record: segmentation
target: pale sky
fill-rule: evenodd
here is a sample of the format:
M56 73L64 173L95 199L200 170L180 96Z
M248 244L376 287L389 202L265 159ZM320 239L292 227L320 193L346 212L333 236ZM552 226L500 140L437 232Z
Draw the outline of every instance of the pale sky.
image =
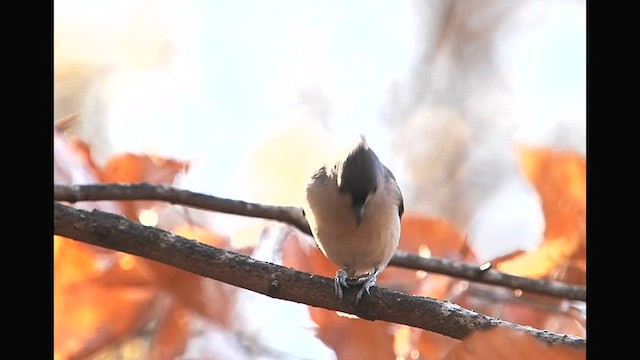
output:
M381 159L393 168L390 131L380 117L392 83L406 80L418 54L417 18L411 1L382 0L330 1L292 0L268 1L147 1L103 0L83 1L59 0L54 3L56 32L76 40L79 56L96 65L109 65L111 70L98 97L107 103L103 113L107 125L102 135L113 146L102 153L103 158L114 152L143 152L192 161L191 170L179 185L188 189L228 197L241 197L231 175L254 146L301 116L299 102L301 92L309 92L329 105L326 120L335 137L345 141L363 133ZM511 88L515 136L518 141L568 146L584 153L586 124L586 11L579 1L533 1L512 19L511 27L501 33L497 59ZM169 55L164 63L158 63L156 53L166 50ZM62 25L71 29L63 34ZM395 172L402 183L402 172ZM96 155L102 154L97 144Z

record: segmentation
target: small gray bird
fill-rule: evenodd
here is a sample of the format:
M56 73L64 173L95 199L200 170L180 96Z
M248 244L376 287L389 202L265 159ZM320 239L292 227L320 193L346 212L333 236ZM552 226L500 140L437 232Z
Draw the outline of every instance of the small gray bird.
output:
M377 277L388 264L398 246L401 228L400 220L404 210L403 197L392 172L380 162L376 154L369 147L363 136L345 157L322 167L313 174L307 185L304 212L317 244L326 257L341 268L337 271L334 284L337 298L343 299L343 288L362 286L356 297L356 307L365 291L370 294L369 290L376 282Z

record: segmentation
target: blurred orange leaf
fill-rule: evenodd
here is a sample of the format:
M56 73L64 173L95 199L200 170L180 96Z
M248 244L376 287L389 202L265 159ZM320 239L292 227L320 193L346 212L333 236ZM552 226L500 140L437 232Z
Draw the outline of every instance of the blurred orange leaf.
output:
M408 212L403 215L402 222L402 231L399 250L422 255L428 257L432 256L459 260L474 261L474 256L466 241L466 236L445 220L433 218L417 213ZM402 327L395 335L396 355L408 359L416 358L439 359L458 342L458 340L435 333L416 328ZM411 277L405 274L410 270L393 267L389 267L380 277L386 276L395 280L396 283L403 280L406 287L412 282L407 292L418 295L444 300L450 299L455 285L460 282L457 278L433 273L427 274L423 272L412 271Z
M459 340L443 335L434 332L426 331L420 329L412 328L412 331L418 333L417 349L422 358L427 359L441 359L454 347L460 342Z
M59 184L98 183L100 169L92 160L90 146L74 136L54 130L54 183ZM118 202L104 201L90 201L88 202L81 202L74 204L75 207L83 209L98 209L107 212L121 214L122 210Z
M524 252L503 259L494 263L497 269L504 272L525 277L538 278L555 275L557 271L561 270L568 264L572 264L574 270L572 278L573 282L584 283L586 277L576 278L575 270L582 264L586 254L586 161L583 156L569 151L556 151L547 149L528 147L520 147L518 152L523 172L536 188L540 196L546 224L544 241L537 250Z
M212 280L180 269L150 260L142 259L153 273L154 282L170 294L184 308L195 312L211 320L226 323L230 311L231 301L230 296L221 283ZM175 229L174 233L181 236L203 242L213 246L225 247L225 240L221 237L211 233L202 228L191 226L183 226Z
M187 171L190 163L186 162L149 155L137 155L128 153L111 157L100 171L99 176L100 181L104 183L135 183L144 182L154 184L172 184L179 173ZM139 210L148 209L161 206L167 206L166 203L154 201L128 201L120 203L123 208L123 214L132 220L137 221Z
M494 262L497 269L505 273L532 278L541 278L551 274L559 267L565 264L577 249L572 239L562 238L547 238L536 251L524 252L512 258L506 259L501 262Z
M56 356L64 359L87 356L116 341L125 337L143 325L148 319L157 294L157 288L140 281L104 281L108 277L118 273L118 280L126 279L132 275L137 277L141 274L134 271L122 270L120 260L124 255L113 251L109 253L87 244L54 235L54 347Z
M433 256L458 260L473 261L474 257L466 241L466 237L451 224L444 220L429 217L422 214L408 212L403 215L401 237L398 250L429 257ZM441 299L447 299L451 288L458 280L454 278L437 274L428 274L424 272L394 267L388 267L379 277L381 285L388 284L392 287L409 293Z
M335 351L338 359L369 359L373 360L380 359L391 359L395 358L394 353L393 324L382 321L377 321L373 322L366 320L349 318L339 315L335 312L313 307L309 307L311 318L318 324L318 337L325 343Z
M399 325L394 335L394 351L397 359L440 359L447 354L449 350L459 342L459 340L432 332L404 325Z
M121 286L125 285L132 286L153 286L152 272L148 267L144 258L120 252L112 251L112 266L106 268L97 278L92 280L90 284L103 285L112 285ZM99 261L97 259L93 261Z
M407 252L418 253L427 246L429 255L438 257L457 258L467 245L465 236L451 224L444 220L429 217L418 213L406 212L402 218L402 228L399 249Z
M328 277L334 277L338 267L326 258L310 236L304 235L293 231L284 242L283 247L283 265L292 267L299 270L316 274Z
M153 305L160 299L158 290L163 289L171 298L173 304L168 313L163 313L159 332L154 340L158 347L154 355L169 354L184 350L187 327L185 311L190 310L222 323L226 322L230 312L231 301L230 294L217 282L162 264L128 254L112 251L96 251L100 249L74 240L54 236L54 323L55 339L54 346L56 354L62 359L88 356L117 341L132 335L157 314ZM177 234L218 246L225 246L224 239L197 227L184 227L176 229Z
M525 360L543 359L550 360L571 360L586 359L586 350L577 350L570 346L566 345L546 345L539 341L532 335L523 331L498 327L483 331L478 331L466 338L453 348L442 360L483 360L487 359L498 360L510 360L514 359Z
M177 302L172 302L169 309L166 311L160 320L154 336L153 342L147 355L147 359L154 360L170 360L175 359L184 352L190 331L189 322L190 314L181 306Z
M155 184L172 183L178 173L188 170L189 165L187 162L163 158L158 156L148 155L137 155L128 153L111 157L105 165L100 173L100 180L105 183L112 182L128 183L145 182Z
M55 357L64 359L71 358L82 358L90 355L107 345L124 338L141 327L150 319L157 292L152 288L124 286L120 287L112 286L107 287L95 286L80 286L68 291L64 296L57 297L54 314L54 341Z
M96 277L102 272L95 262L95 253L92 247L86 244L59 236L54 236L54 289L61 289L72 284Z

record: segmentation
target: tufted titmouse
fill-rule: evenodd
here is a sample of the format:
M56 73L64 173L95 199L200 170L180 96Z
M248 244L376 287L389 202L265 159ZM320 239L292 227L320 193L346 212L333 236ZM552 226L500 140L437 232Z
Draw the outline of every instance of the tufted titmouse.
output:
M342 268L337 271L334 284L336 295L341 300L343 296L343 288L362 286L356 297L356 307L365 291L369 294L369 288L375 284L377 276L384 270L398 246L401 228L400 220L404 210L403 197L392 172L380 162L376 154L367 145L365 138L361 136L359 140L346 156L322 167L313 174L306 187L306 202L304 206L305 215L317 244L326 257Z

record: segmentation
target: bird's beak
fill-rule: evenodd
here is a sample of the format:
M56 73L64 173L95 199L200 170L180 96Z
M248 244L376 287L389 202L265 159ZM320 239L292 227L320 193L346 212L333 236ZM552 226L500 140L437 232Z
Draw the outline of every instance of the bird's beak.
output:
M353 205L353 209L355 213L356 218L356 222L358 226L361 224L364 213L364 204Z

